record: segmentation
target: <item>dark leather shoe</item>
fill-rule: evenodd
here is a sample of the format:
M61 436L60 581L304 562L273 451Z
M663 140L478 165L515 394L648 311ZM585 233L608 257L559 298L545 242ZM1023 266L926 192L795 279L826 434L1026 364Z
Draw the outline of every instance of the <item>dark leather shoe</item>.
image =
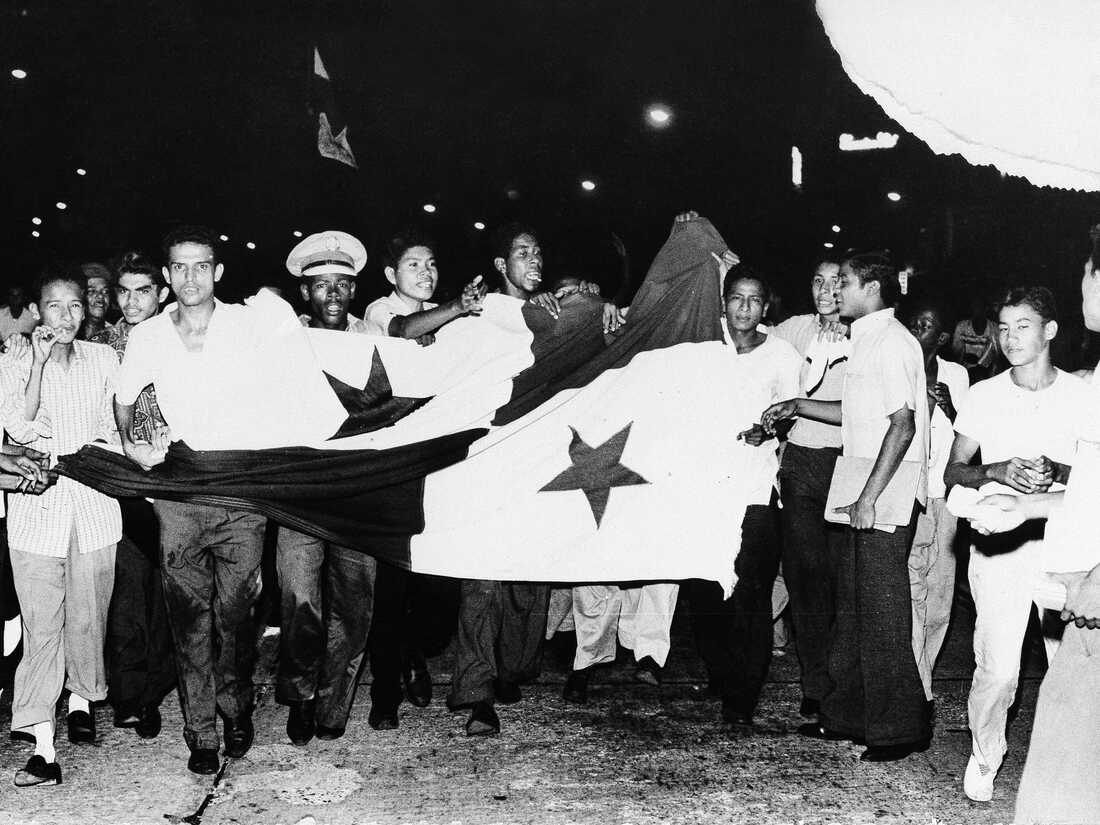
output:
M344 735L346 727L330 727L318 723L315 727L315 731L316 737L320 740L329 741L337 739Z
M250 714L246 715L234 720L225 720L223 733L224 739L224 746L223 751L226 757L241 758L247 753L254 741L254 728Z
M94 743L96 734L94 716L87 712L80 710L68 714L67 719L68 737L71 743L86 744Z
M494 684L494 691L495 699L502 704L511 705L519 702L522 698L522 693L518 684L514 682L497 679Z
M313 739L316 730L315 715L315 700L311 699L303 701L290 703L288 716L286 724L286 733L293 745L303 746Z
M420 655L412 656L408 667L404 671L403 676L405 691L409 702L417 707L426 707L430 704L432 697L432 684L431 675L424 657Z
M399 726L397 708L396 706L383 706L373 702L368 715L368 722L371 728L375 730L396 730Z
M467 736L483 736L496 735L500 733L500 722L492 703L481 701L475 703L472 707L470 716L466 723L465 728Z
M116 728L129 728L136 727L140 720L141 716L141 710L136 704L128 703L123 704L121 703L115 707L113 719L113 726Z
M589 671L586 669L572 671L567 679L563 691L563 698L565 702L576 704L586 704L587 700L587 693L589 678Z
M738 707L731 703L724 701L722 706L721 715L724 721L738 727L752 727L752 713Z
M158 705L147 705L142 709L138 723L134 727L135 731L140 738L147 739L151 739L157 737L161 730L162 720Z
M33 755L29 760L24 769L17 771L14 778L14 786L19 787L27 787L57 785L62 784L62 777L60 767L57 762L47 763L42 755Z
M869 746L860 756L860 761L867 762L889 762L898 761L916 753L920 753L929 749L930 740L922 740L918 742L881 746Z
M866 742L861 738L853 738L833 730L829 729L818 723L814 722L800 724L797 730L798 734L805 737L829 741L851 741L856 744L862 745Z
M637 663L634 675L635 680L655 687L661 685L661 668L652 657L647 656L640 659Z
M815 718L820 712L820 700L808 698L803 698L800 705L799 714L805 718Z
M217 751L213 749L200 748L192 750L188 762L188 770L194 773L202 775L211 775L218 772L220 765Z

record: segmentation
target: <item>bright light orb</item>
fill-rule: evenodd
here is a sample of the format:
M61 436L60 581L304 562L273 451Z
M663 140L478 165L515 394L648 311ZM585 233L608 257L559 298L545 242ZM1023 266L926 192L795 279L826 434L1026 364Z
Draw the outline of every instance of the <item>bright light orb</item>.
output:
M649 125L655 128L666 128L671 122L673 117L670 109L666 106L662 104L653 104L648 107L645 114L646 120Z
M294 230L292 234L294 235L292 236L296 238L300 238L304 235L303 234L300 230Z
M824 242L823 247L827 249L833 249L835 245L831 242Z
M37 217L32 217L31 221L35 226L39 226L43 222L41 218L36 216Z
M82 168L77 168L75 171L78 176L85 176L87 173L86 169Z
M33 238L39 238L41 233L37 230L33 230L31 234Z
M225 242L229 241L229 237L227 235L223 234L219 236L219 238L221 242Z
M429 214L433 214L437 211L437 207L431 203L427 203L422 206L423 211Z
M67 204L64 202L60 201L55 204L55 207L59 210L63 210L67 209Z
M832 225L831 229L833 233L840 233L842 228L838 225L834 224L835 225Z
M486 229L486 224L480 221L476 221L473 225L475 230L482 231Z
M587 192L593 192L596 188L596 183L591 180L586 179L582 180L580 184L582 189Z
M27 78L27 72L20 68L15 68L11 70L11 76L16 79L21 80Z
M247 249L251 250L255 250L257 245L253 242L249 241L245 245Z
M902 198L901 194L894 192L888 192L886 198L892 202L899 202Z

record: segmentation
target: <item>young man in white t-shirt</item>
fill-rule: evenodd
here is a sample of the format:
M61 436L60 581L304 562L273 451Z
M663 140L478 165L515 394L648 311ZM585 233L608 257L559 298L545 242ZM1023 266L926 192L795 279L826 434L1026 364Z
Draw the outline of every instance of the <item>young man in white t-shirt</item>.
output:
M956 435L944 479L947 486L960 485L983 489L993 481L987 492L1015 491L1028 494L1062 489L1073 458L1082 415L1089 407L1089 389L1083 381L1052 366L1049 347L1058 330L1053 296L1043 286L1011 289L999 310L998 342L1012 369L973 386L955 421ZM963 779L966 796L978 802L992 799L993 782L1007 748L1005 727L1018 682L1021 648L1032 605L1043 585L1042 527L1032 522L1010 532L974 540L969 561L969 580L977 614L973 640L976 666L967 706L973 750ZM1047 639L1048 660L1057 648L1057 640ZM980 448L983 465L969 463Z
M686 584L696 641L714 691L722 696L722 718L733 725L750 726L769 667L772 650L772 589L780 564L777 497L778 443L755 421L730 421L730 431L751 450L761 450L767 457L747 505L741 528L741 541L735 562L736 584L730 598L724 599L721 586L712 581L692 580ZM763 278L746 266L736 266L730 252L719 267L727 274L724 287L725 318L731 354L731 371L723 380L730 380L756 402L748 408L761 409L798 394L801 357L790 343L758 328L768 309L770 290Z
M950 621L955 582L956 562L953 545L957 530L957 518L947 510L943 477L954 438L953 424L958 406L964 401L969 389L969 379L966 369L959 364L942 359L938 354L951 340L948 316L940 303L934 300L923 300L912 305L908 322L909 329L920 345L924 358L930 422L928 473L928 498L925 511L918 515L909 563L913 616L913 650L928 703L933 701L932 672L945 638Z

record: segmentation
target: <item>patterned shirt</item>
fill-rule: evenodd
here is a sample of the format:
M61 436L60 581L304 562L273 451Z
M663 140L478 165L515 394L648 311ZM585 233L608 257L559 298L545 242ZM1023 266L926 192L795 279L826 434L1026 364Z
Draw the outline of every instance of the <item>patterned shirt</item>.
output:
M154 385L150 384L142 390L135 403L131 431L131 437L134 442L143 442L152 443L154 434L156 430L167 426L157 402ZM121 362L127 345L131 330L135 327L123 319L101 331L91 338L91 342L109 345L113 348Z
M10 438L50 455L51 463L60 455L69 454L96 440L118 441L111 402L119 363L114 351L107 346L77 340L74 344L68 371L52 360L43 365L39 414L34 422L4 422ZM121 516L117 501L69 478L62 477L41 495L11 494L9 500L8 525L9 546L19 551L58 558L67 558L71 536L75 536L80 553L87 553L115 543L121 538ZM30 353L25 358L0 364L0 393L22 405L31 366Z

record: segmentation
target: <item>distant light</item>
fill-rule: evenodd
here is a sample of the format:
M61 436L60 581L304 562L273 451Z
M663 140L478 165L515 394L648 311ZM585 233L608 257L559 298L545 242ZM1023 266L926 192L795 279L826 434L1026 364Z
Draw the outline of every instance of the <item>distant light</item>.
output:
M39 226L43 222L41 218L36 216L37 217L32 217L31 221L35 226Z
M892 202L899 202L902 198L901 194L894 192L888 192L886 198Z
M482 231L486 228L486 224L480 221L476 221L473 225L475 230Z
M27 72L20 68L16 68L11 70L11 74L13 78L20 80L27 78Z
M82 168L77 168L75 171L78 176L85 176L87 173L86 169Z
M596 184L594 181L587 179L581 181L581 187L584 191L589 192L593 192L596 188Z
M67 204L64 202L60 201L55 204L55 205L58 210L63 210L67 209Z
M514 201L520 199L520 193L517 189L511 188L506 191L506 197L510 200Z
M296 238L300 238L304 235L303 234L300 230L294 230L292 234Z
M33 230L31 234L33 238L39 238L41 233L37 230Z
M655 128L665 128L670 124L673 118L671 110L666 106L662 104L653 104L647 108L645 116L649 125Z
M229 237L227 235L223 234L218 237L219 238L221 242L227 242L229 241Z
M437 211L437 207L431 203L425 203L422 208L424 212L431 214L435 213Z
M831 242L824 242L823 247L827 249L833 249L835 245Z
M796 189L800 189L803 184L803 163L802 154L797 146L792 146L791 153L791 180L793 185Z
M255 250L257 245L253 242L249 241L245 245L247 249L251 250Z
M838 225L834 224L831 228L832 232L836 233L840 233L842 228Z
M838 144L840 151L861 151L885 149L892 149L897 145L899 138L897 134L879 131L874 137L856 138L850 133L840 134Z

